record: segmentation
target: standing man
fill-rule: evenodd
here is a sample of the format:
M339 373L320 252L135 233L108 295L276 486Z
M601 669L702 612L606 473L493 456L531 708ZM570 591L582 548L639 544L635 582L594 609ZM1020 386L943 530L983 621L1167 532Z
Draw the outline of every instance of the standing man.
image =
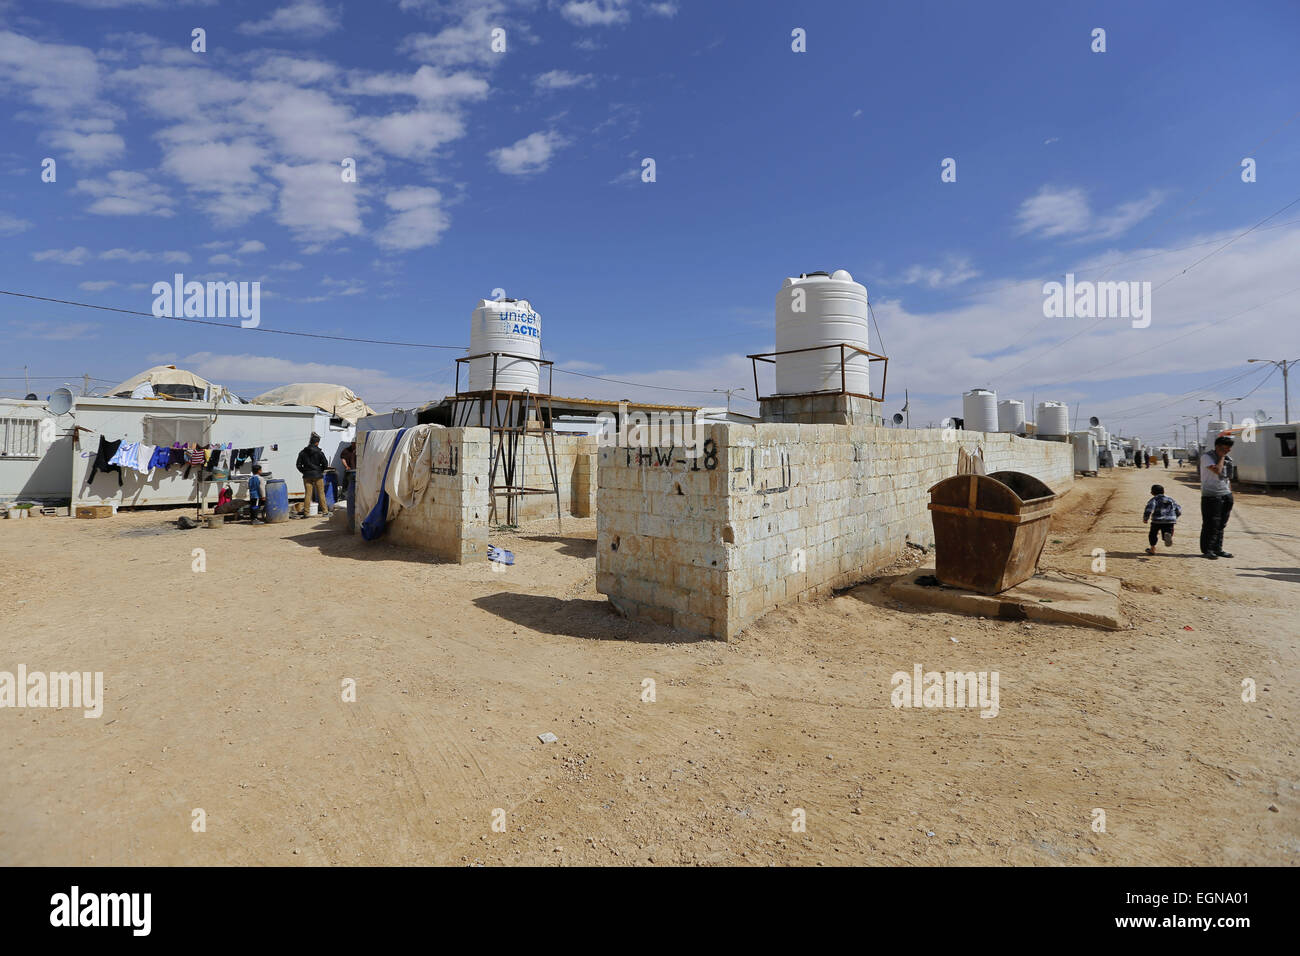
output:
M1234 556L1222 549L1223 535L1234 501L1230 488L1230 482L1234 465L1228 454L1234 442L1231 437L1224 435L1216 439L1213 449L1200 456L1201 505L1202 519L1200 542L1202 556L1208 559L1229 558Z
M320 436L312 432L308 446L301 450L295 465L303 477L305 496L304 495L302 517L308 516L314 490L319 506L319 513L324 516L330 516L330 511L326 503L324 484L324 472L328 465L328 461L319 447Z
M1169 467L1170 461L1170 457L1168 449L1163 449L1162 452L1163 464L1166 471Z

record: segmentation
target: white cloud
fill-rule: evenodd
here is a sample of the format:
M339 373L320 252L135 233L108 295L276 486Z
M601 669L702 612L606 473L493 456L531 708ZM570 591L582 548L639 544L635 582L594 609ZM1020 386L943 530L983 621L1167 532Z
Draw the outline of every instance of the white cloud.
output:
M390 191L385 198L385 202L394 214L375 238L384 247L400 251L406 251L436 244L450 224L450 218L441 207L441 196L438 190L428 187L408 187Z
M523 175L543 171L548 167L554 152L566 145L567 141L559 134L553 131L537 131L517 141L512 145L492 150L490 155L498 170L509 175Z
M981 271L974 269L968 257L957 257L949 256L942 266L929 266L914 265L907 269L899 281L905 284L923 284L931 288L945 288L957 285L979 276Z
M150 181L146 175L132 171L117 170L108 173L103 179L86 179L78 182L73 190L91 195L95 199L88 208L90 212L101 215L148 215L166 218L174 215L172 199L162 187Z
M449 384L425 378L402 377L389 370L328 363L295 361L267 355L197 352L181 358L174 363L191 369L201 376L232 386L259 385L268 387L289 382L329 382L347 386L374 407L387 406L395 401L408 407L433 399L440 399L453 390Z
M1141 199L1123 203L1107 214L1097 214L1092 211L1086 192L1079 188L1059 189L1044 185L1035 195L1023 201L1016 214L1017 221L1016 234L1037 235L1044 238L1067 236L1082 242L1117 237L1150 215L1164 199L1164 192L1152 189Z
M24 231L32 226L31 222L0 212L0 235L12 235Z
M32 258L36 261L51 261L67 265L81 265L91 256L90 251L85 247L79 246L69 250L51 249L32 253Z
M628 21L627 0L568 0L560 8L561 14L571 22L579 26L608 26Z
M224 265L232 265L236 266L241 264L239 260L228 254L224 253L218 253L209 257L208 261L209 265L217 266Z
M363 231L357 185L342 183L338 167L327 163L298 165L281 164L272 168L272 174L280 183L279 203L276 213L276 220L292 231L299 240L325 242L347 235L360 235Z
M558 90L576 87L588 87L594 85L595 79L592 74L575 74L565 70L550 70L534 79L534 84L538 89L547 90Z
M676 3L670 2L652 2L647 5L647 12L653 15L669 18L674 17L678 11L678 7Z
M318 38L336 30L340 27L339 11L328 7L319 0L298 0L277 10L264 20L244 23L237 27L240 33L257 36L273 33L294 35L303 38Z
M454 113L425 111L395 113L370 120L365 129L366 136L386 153L405 159L421 159L429 157L440 147L463 136L464 128L460 118Z
M78 287L85 291L90 291L94 292L101 291L117 286L118 282L111 280L100 280L98 281L86 281L79 283Z
M242 243L235 252L242 255L253 254L266 251L266 245L258 240L247 240Z

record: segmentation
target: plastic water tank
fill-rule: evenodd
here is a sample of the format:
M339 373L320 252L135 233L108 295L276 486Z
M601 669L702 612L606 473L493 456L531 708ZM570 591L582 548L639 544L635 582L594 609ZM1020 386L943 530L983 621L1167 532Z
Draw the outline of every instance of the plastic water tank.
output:
M967 431L998 432L998 413L996 392L985 388L974 388L963 395L963 410L964 426Z
M775 345L778 352L844 343L869 350L868 291L845 270L838 270L832 274L817 272L786 279L776 297L775 310ZM838 347L775 356L775 393L787 395L841 390L841 352ZM869 358L862 354L845 350L843 366L844 391L863 395L870 394Z
M541 320L527 300L480 300L472 315L470 355L479 355L486 352L500 352L524 358L496 357L496 386L497 390L539 392L539 363L528 359L541 359ZM493 386L493 356L469 361L468 391L490 391Z
M998 431L1022 435L1026 433L1025 409L1023 401L1015 400L1005 400L997 403L997 409Z
M1064 437L1069 435L1069 421L1068 406L1064 403L1052 401L1038 402L1036 415L1037 421L1037 434L1041 437Z
M1103 448L1107 446L1108 435L1104 426L1098 425L1089 427L1089 431L1096 437L1099 448Z

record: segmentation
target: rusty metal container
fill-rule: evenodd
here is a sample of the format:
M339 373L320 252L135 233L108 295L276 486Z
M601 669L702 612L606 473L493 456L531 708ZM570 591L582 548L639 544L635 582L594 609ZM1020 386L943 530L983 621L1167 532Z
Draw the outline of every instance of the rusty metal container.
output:
M945 584L986 594L997 594L1029 579L1034 573L1049 531L1056 496L1046 484L1029 474L1007 471L984 475L964 474L945 479L928 489L935 539L936 577Z

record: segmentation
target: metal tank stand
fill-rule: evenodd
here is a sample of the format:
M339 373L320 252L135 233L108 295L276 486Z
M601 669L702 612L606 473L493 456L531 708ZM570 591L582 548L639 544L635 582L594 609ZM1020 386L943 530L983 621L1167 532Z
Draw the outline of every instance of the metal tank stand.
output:
M453 423L455 427L472 427L486 422L490 432L490 522L499 523L498 496L506 498L505 525L518 525L518 499L526 495L554 494L556 506L557 533L562 531L562 512L559 489L551 391L554 363L533 357L502 352L491 352L457 358L456 405ZM501 357L527 360L548 367L548 391L543 394L506 390L497 387L499 361ZM540 436L552 488L529 487L524 484L526 440L528 433ZM487 357L493 358L492 388L487 391L459 391L460 363Z

